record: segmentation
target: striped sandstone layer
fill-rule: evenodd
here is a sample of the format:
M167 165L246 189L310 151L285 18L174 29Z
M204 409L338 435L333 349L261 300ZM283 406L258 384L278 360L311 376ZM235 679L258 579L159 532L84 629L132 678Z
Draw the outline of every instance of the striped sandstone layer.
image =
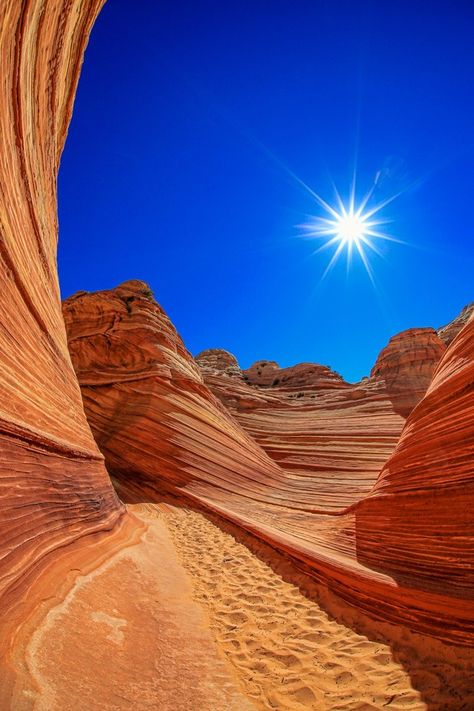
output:
M213 352L210 359L225 371L225 375L205 374L205 379L228 407L228 411L203 382L202 375L170 322L143 282L131 281L109 291L74 295L63 304L72 359L81 384L85 407L93 431L124 499L131 501L159 501L163 494L172 494L220 514L299 560L312 575L326 582L340 596L371 614L463 645L472 641L474 612L471 598L460 599L457 589L452 593L444 572L437 583L437 563L444 560L461 520L466 526L468 540L473 541L468 508L458 510L466 501L451 499L448 508L434 508L430 526L421 514L417 531L420 541L424 525L433 546L430 566L430 548L412 546L410 573L397 577L407 557L396 553L406 531L402 509L396 516L395 497L378 495L377 472L394 448L404 420L394 412L383 382L372 378L352 387L325 369L311 368L311 386L299 397L284 386L249 386L230 355ZM451 450L437 447L430 466L456 477L456 461ZM468 567L473 548L468 545L451 566L469 598ZM472 411L459 404L465 420L464 442L473 429ZM443 356L440 368L451 361L462 332ZM410 415L406 428L412 427L423 407L424 398ZM415 499L417 511L425 509L424 488L423 484ZM472 366L472 352L467 345L464 360ZM465 478L472 479L472 463L467 462ZM446 481L438 482L440 503ZM430 537L435 529L442 533L438 542ZM453 389L453 399L458 405L459 392ZM415 507L407 515L408 522L416 514ZM429 411L433 402L432 394L427 395ZM372 457L376 464L367 475ZM462 458L463 444L456 440ZM322 377L323 386L318 390L318 377ZM381 552L377 537L385 544ZM298 374L298 387L305 387Z
M112 290L88 294L82 292L65 300L63 310L71 356L81 387L85 410L94 435L122 496L127 499L150 500L163 493L183 492L190 498L212 497L217 500L235 497L277 506L288 497L290 489L282 471L232 418L220 402L204 384L200 370L161 307L155 302L147 285L139 281L129 281ZM294 492L295 505L303 509L308 505L303 495Z
M452 321L445 326L438 329L438 336L444 341L446 345L450 344L454 338L469 320L474 311L474 301L464 307L458 316Z
M410 329L394 336L380 354L369 378L351 386L327 366L305 363L285 368L272 361L259 361L246 370L240 370L235 357L225 351L214 349L200 353L196 358L206 383L243 427L280 466L294 477L315 484L320 505L334 511L359 500L361 496L369 492L385 462L397 443L403 424L403 420L424 395L445 347L434 329Z
M447 347L433 328L417 328L404 331L391 338L387 346L381 351L371 372L371 378L384 381L387 392L397 413L407 417L426 392L431 382L434 371Z
M127 513L117 497L84 414L81 395L68 352L56 268L57 221L56 208L56 179L84 49L101 0L6 0L0 4L0 187L0 464L0 709L7 711L62 711L66 708L144 709L152 707L194 709L250 709L254 706L240 693L220 654L198 606L191 599L185 575L165 532L156 523Z
M2 642L8 638L8 630L16 625L14 609L24 614L22 596L28 591L30 602L35 598L30 586L55 558L64 554L69 545L91 535L102 535L117 528L125 512L113 489L83 411L81 395L70 360L63 321L56 267L57 222L56 207L56 179L84 50L93 21L102 3L98 0L86 2L23 2L8 0L0 4L0 63L1 87L0 134L0 293L0 448L0 517L3 525L0 540L0 604L2 612Z

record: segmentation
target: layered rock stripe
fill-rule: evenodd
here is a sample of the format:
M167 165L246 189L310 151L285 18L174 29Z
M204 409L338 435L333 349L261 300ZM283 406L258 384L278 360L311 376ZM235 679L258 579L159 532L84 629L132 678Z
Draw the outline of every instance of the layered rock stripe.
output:
M60 158L67 131L84 51L92 24L102 4L100 0L57 2L23 2L8 0L0 5L0 72L1 78L0 149L0 364L0 514L3 532L0 541L0 603L2 611L2 641L7 638L6 628L14 624L14 611L31 584L68 545L88 535L111 532L118 526L125 512L115 493L84 414L80 391L70 360L62 315L56 264L57 227L56 182Z
M392 375L406 372L406 361L401 357L398 370L387 357L385 370L353 387L322 366L301 367L282 375L281 393L265 393L263 411L281 408L279 427L262 415L263 424L243 423L240 405L230 412L206 384L205 378L143 283L129 282L113 293L77 297L69 302L71 351L80 376L90 423L125 499L154 500L171 493L215 511L292 556L297 564L369 613L459 644L472 644L473 483L473 324L465 313L455 326L442 328L438 334L448 345L427 393L410 414L399 443L377 479L377 470L392 450L403 422L394 405ZM70 581L138 542L148 524L127 514L114 491L84 414L80 391L71 364L62 317L56 268L57 220L55 183L88 34L102 2L95 0L5 2L0 6L1 144L0 193L0 364L1 510L0 579L2 678L1 703L11 707L13 666L33 613L63 596ZM328 430L318 444L318 428L308 435L305 415L300 413L288 428L280 422L290 411L289 401L310 399L319 382ZM263 397L262 366L241 382L245 398ZM123 570L123 595L133 595L141 579L135 562ZM327 450L328 462L320 467L301 446L302 435ZM138 630L154 612L152 597L136 617ZM361 443L357 456L350 454L351 439ZM147 558L147 538L143 538L140 558ZM295 436L289 445L282 442L289 432ZM334 480L334 470L344 472L339 482ZM339 405L346 413L338 420Z
M282 370L273 362L261 362L243 372L230 354L216 350L197 356L198 367L144 282L131 281L109 291L71 296L63 305L71 355L82 389L85 407L94 434L123 497L127 501L157 501L169 493L219 513L304 563L310 572L346 599L369 613L445 639L468 644L472 634L473 609L470 584L471 544L460 550L458 521L462 521L469 542L473 534L469 497L447 497L448 508L442 508L443 493L457 477L457 462L463 461L465 481L473 479L468 439L473 429L472 412L454 388L451 395L462 413L467 460L458 437L453 446L461 449L457 460L449 448L437 447L427 467L444 471L436 486L425 487L416 468L412 474L414 498L401 497L399 510L394 490L389 496L378 493L387 475L383 463L399 462L397 442L405 420L395 411L419 401L407 420L399 447L404 447L406 433L421 412L434 406L432 391L420 400L424 385L436 367L446 369L472 325L468 324L447 350L433 329L416 329L397 336L382 353L370 378L351 386L326 367L308 364ZM472 344L468 338L463 360L472 368ZM404 464L392 475L395 482L406 477ZM459 556L449 564L449 549L454 544ZM449 571L454 572L458 582L454 589L448 582ZM415 521L417 509L427 511ZM448 375L448 390L456 385ZM440 505L430 506L436 496Z

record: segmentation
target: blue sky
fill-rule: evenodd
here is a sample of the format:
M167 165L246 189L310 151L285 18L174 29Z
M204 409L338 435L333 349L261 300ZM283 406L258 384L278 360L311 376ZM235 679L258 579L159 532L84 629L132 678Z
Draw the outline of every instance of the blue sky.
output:
M474 93L472 89L474 6L471 2L279 2L192 2L108 0L90 38L59 178L59 271L63 297L77 291L110 288L131 277L147 280L193 354L212 346L233 351L243 368L258 359L274 359L284 366L307 360L330 365L351 381L366 375L391 335L408 327L444 325L473 297L474 243ZM333 180L345 198L348 193L357 150L357 188L360 197L381 173L373 204L400 190L405 192L380 213L392 222L384 229L411 246L388 242L379 243L384 256L370 255L378 289L373 287L359 259L347 274L344 259L320 282L332 251L312 254L319 244L302 239L299 224L322 210L291 174L333 203Z

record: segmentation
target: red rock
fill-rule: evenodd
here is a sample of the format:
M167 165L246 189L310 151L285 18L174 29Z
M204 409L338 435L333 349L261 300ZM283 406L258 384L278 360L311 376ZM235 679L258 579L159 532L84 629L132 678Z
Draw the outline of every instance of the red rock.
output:
M4 0L0 5L0 97L0 289L0 522L0 709L6 710L120 709L173 708L177 705L191 709L253 708L253 704L242 695L219 652L201 610L191 598L191 591L164 527L128 514L116 495L84 414L81 396L67 347L56 269L57 218L56 213L57 170L71 113L84 48L101 0Z
M474 301L464 307L458 316L452 321L445 326L438 329L438 335L448 346L459 332L469 320L474 310Z
M71 298L65 305L72 356L81 379L85 405L97 440L115 473L119 490L129 499L158 501L165 490L214 510L294 558L317 579L369 614L463 645L474 642L473 461L473 322L468 323L447 348L426 395L410 414L399 443L367 496L378 466L392 448L402 421L394 412L383 382L373 379L351 387L326 368L309 364L281 370L274 364L252 369L248 386L229 359L223 370L219 358L208 382L230 406L235 418L210 390L176 332L143 283L129 281L114 291ZM165 531L157 538L152 560L146 539L125 563L113 556L138 542L147 525L126 514L114 492L86 420L67 348L56 271L56 179L84 49L101 1L7 2L0 5L2 98L0 111L1 255L0 408L2 459L0 463L0 601L2 611L0 707L32 708L39 688L14 684L14 673L42 660L33 642L27 662L20 654L38 619L71 588L71 607L61 601L72 635L61 635L61 644L73 638L76 652L82 627L91 621L85 604L109 606L104 619L114 612L112 595L120 593L120 614L131 615L133 630L125 635L130 651L114 669L113 681L137 684L128 662L137 656L139 633L150 619L164 621L163 612L176 615L177 591L167 576L167 599L160 618L154 605L154 565L176 564L172 551L159 560L160 540L166 541ZM70 649L59 655L54 632L62 626L53 616L42 626L59 669L49 667L67 705L74 699L62 669L70 669L79 689L104 670L90 661L108 659L104 635L89 657L84 646L72 669ZM197 659L202 649L213 649L210 636L203 644L198 626L189 619L178 627L182 638L192 638ZM216 708L215 689L208 688L197 703L190 686L184 691L189 708ZM112 566L100 571L101 585L87 587L101 562ZM160 646L148 635L146 653ZM184 670L191 661L188 649L181 659ZM147 674L157 669L147 657ZM287 379L274 386L275 374ZM139 596L146 582L145 600Z
M465 639L474 632L474 391L474 321L473 317L453 340L438 365L427 393L408 418L398 445L384 466L371 495L355 507L356 523L357 558L373 568L388 573L405 592L406 599L418 600L420 606L426 606L426 628L433 624L429 612L439 620L444 620L451 634Z
M163 311L144 293L146 286L139 282L128 282L114 290L73 297L63 304L72 357L81 383L86 409L95 435L118 482L119 491L129 500L159 500L163 491L192 500L234 522L292 556L339 595L371 615L460 644L471 644L474 631L471 571L473 548L460 533L465 526L468 542L474 540L471 511L472 461L472 386L473 342L462 332L444 355L431 388L409 417L399 447L407 440L409 453L402 462L397 449L378 479L377 471L394 447L404 419L395 414L382 377L351 386L318 367L304 370L315 381L300 393L284 385L250 385L240 378L235 360L227 354L201 355L199 359L207 383L236 417L231 417L206 386L199 371ZM452 446L444 447L441 431L445 401L437 389L441 373L446 373L446 389L459 416L453 420L454 431L463 422L460 436L452 433ZM408 437L409 428L422 429L428 420L440 445L433 447L430 437ZM406 466L414 468L409 477L412 492L404 491ZM460 383L453 382L457 368L465 368ZM278 372L275 364L256 370ZM452 470L457 486L449 493ZM464 487L458 487L457 461ZM448 576L455 578L452 594ZM326 387L318 388L321 375ZM298 388L306 385L297 377Z
M127 501L142 500L149 495L153 501L160 492L177 493L192 499L247 495L256 500L278 503L285 491L284 477L279 468L235 421L205 385L199 368L164 312L152 297L148 285L138 281L129 281L112 290L88 294L81 293L66 300L63 305L71 357L81 385L85 409L96 440L116 481L121 496Z
M216 373L223 373L227 375L242 378L242 372L234 355L223 349L209 349L204 351L203 351L195 357L195 361L201 368L205 368L208 372L212 371Z
M84 49L92 23L102 3L96 0L48 3L47 12L43 2L24 3L8 0L0 5L1 46L0 175L1 193L0 300L0 420L1 424L0 503L2 534L0 541L0 601L4 626L14 623L13 608L23 602L22 595L29 591L28 604L34 604L35 592L29 588L56 556L60 559L68 545L90 535L109 532L119 525L124 510L113 489L83 411L81 396L68 353L56 269L57 221L56 210L56 179ZM3 627L2 641L8 636Z
M414 407L421 399L425 393L431 381L434 371L446 348L444 343L433 328L415 328L402 332L391 338L388 345L381 351L371 372L371 378L384 381L386 391L392 402L395 411L406 418Z
M249 368L242 371L244 379L251 385L279 387L293 390L298 388L303 389L308 388L320 390L344 387L346 384L340 375L328 367L313 363L302 363L281 369L275 361L258 361Z
M240 424L297 485L305 489L308 501L319 510L338 510L356 501L371 489L382 466L395 447L403 425L403 419L396 414L382 382L368 382L351 385L326 367L310 363L283 369L271 368L273 374L258 383L258 366L251 366L256 372L252 387L247 381L233 377L209 367L205 360L199 359L206 384L223 403ZM248 370L243 372L244 379Z

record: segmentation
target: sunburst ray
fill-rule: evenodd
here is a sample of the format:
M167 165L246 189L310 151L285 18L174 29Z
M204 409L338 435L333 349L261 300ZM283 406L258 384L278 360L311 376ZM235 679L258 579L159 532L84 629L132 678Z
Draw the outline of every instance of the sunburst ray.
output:
M331 247L337 246L321 278L322 281L329 273L335 265L344 249L346 250L346 270L349 271L354 253L358 255L371 281L375 285L375 280L373 271L366 253L366 248L381 257L384 256L375 243L378 239L402 244L406 243L381 231L380 227L392 221L385 218L379 217L379 212L397 198L401 193L396 194L380 202L372 207L368 207L369 202L373 197L377 182L377 177L372 186L365 194L358 205L356 201L356 184L355 175L351 183L348 202L344 201L334 184L335 204L331 205L309 188L310 193L327 214L323 216L312 216L308 222L300 226L305 236L311 239L320 239L325 241L312 253L315 255Z

